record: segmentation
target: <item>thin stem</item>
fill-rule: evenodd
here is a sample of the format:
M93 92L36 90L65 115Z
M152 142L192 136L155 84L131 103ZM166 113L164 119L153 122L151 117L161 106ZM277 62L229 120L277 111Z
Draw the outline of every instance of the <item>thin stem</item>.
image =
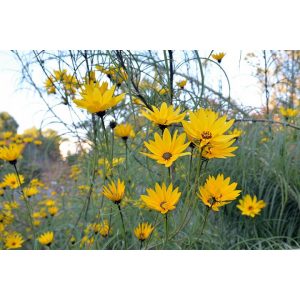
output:
M170 103L172 106L173 98L173 83L174 73L173 56L173 52L172 50L168 50L169 58L169 62L170 80L169 85L170 83Z
M143 244L143 240L140 240L140 248L138 249L142 250Z
M118 207L122 223L123 231L124 235L125 247L127 249L126 234L125 225L123 216L122 211L120 205L120 203L116 204L118 205Z
M125 146L125 159L126 173L127 175L128 165L128 149L127 140L124 140Z
M105 127L104 118L102 115L100 118L101 119L101 123L104 133L105 136L106 148L108 154L108 139L107 132Z
M165 241L164 246L166 246L168 239L168 221L167 212L165 215Z
M114 132L112 129L112 138L111 153L111 176L113 176L113 165L114 149Z
M206 225L209 213L211 209L209 208L211 207L207 207L206 213L205 216L203 225L200 233L199 237L202 236L202 235L204 231L204 229Z
M189 189L190 185L191 173L192 166L193 152L194 149L192 149L191 152L189 163L188 179L187 189Z

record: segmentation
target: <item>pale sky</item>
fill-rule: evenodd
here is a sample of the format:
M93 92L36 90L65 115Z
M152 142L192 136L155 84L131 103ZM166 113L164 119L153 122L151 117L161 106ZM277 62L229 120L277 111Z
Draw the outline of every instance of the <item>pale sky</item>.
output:
M48 114L45 115L47 108L41 99L31 90L22 89L20 82L21 75L20 70L21 69L15 57L8 51L0 51L0 112L5 111L12 115L18 123L20 133L26 129L34 126L38 128L43 127L55 129L60 133L64 132L63 127L56 124L49 124L49 122L43 122ZM251 74L252 70L243 58L248 51L242 51L242 59L240 60L241 51L237 50L228 50L222 62L222 66L226 71L230 81L231 87L231 97L241 104L249 106L259 107L262 103L262 94L255 78ZM222 73L217 67L211 71L216 78L222 78ZM65 106L61 106L61 115L64 119L69 117L65 110ZM206 84L216 89L215 81L209 82L209 78L206 78ZM207 55L208 51L202 51L203 55ZM224 90L227 90L226 86L224 81ZM201 50L198 52L201 54ZM70 147L66 145L64 147Z

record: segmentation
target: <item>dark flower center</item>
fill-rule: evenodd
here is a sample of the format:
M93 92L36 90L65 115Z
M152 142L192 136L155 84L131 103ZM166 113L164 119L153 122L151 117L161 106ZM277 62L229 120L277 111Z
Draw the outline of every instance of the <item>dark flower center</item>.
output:
M203 131L203 133L201 135L203 139L208 139L212 138L212 133L209 131Z
M106 112L107 111L100 111L96 113L97 116L101 118L103 118L105 116Z
M169 160L172 156L173 155L169 152L167 152L163 154L163 158L166 160Z
M162 201L160 204L160 207L164 210L166 210L166 208L164 207L167 202L166 201Z

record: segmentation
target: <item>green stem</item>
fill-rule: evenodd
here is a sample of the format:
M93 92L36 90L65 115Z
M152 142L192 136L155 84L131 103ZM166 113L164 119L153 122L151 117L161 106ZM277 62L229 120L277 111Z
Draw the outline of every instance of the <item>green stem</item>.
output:
M168 239L168 221L167 212L165 215L165 245L163 246L166 246Z
M203 225L200 233L199 237L201 237L204 231L205 226L207 222L208 217L210 210L210 209L208 206L206 212Z
M112 129L112 138L111 153L111 177L113 177L113 165L114 149L114 132Z
M123 230L124 236L125 246L126 250L127 248L126 233L124 220L122 212L120 205L120 203L116 204L118 205L118 207L122 223Z
M188 191L190 186L191 172L192 166L193 152L194 148L193 150L192 148L189 162L188 180L187 189Z
M143 240L140 240L140 248L138 249L142 250L143 242Z
M108 138L104 122L104 117L102 116L100 117L101 121L101 124L104 132L106 145L107 151L108 153Z
M128 149L127 140L124 140L125 144L125 160L126 166L125 164L126 168L126 174L127 176L128 164Z

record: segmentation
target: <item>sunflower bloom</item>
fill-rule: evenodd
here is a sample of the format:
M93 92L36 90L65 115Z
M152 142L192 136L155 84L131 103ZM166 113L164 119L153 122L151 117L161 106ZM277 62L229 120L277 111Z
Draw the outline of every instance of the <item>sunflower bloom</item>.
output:
M299 111L296 109L289 108L285 109L284 107L280 107L280 109L279 109L282 116L287 117L287 118L290 117L296 117L298 115Z
M0 159L7 161L12 164L16 164L17 160L21 155L25 145L11 144L8 146L4 146L0 147Z
M3 179L3 182L5 186L9 186L11 189L15 189L19 187L21 182L22 185L24 182L24 177L23 175L19 175L20 183L17 176L17 175L13 173L9 173L11 174L6 174Z
M151 188L146 189L148 195L141 195L141 200L145 203L148 208L155 210L163 214L165 214L169 212L170 211L175 209L181 195L181 192L178 191L178 187L173 190L173 184L171 183L167 188L165 183L163 183L161 187L157 182L155 185L155 189L151 189Z
M57 215L57 214L59 210L57 206L50 206L49 208L48 206L48 211L49 213L52 217L56 215Z
M252 198L248 193L243 199L239 200L239 205L238 203L237 207L242 213L242 215L245 215L253 218L257 215L260 214L261 210L266 206L266 203L262 200L257 200L257 197L255 196Z
M146 109L141 111L142 115L155 124L156 124L162 129L163 129L174 123L178 123L182 121L185 117L185 113L180 114L180 108L175 109L172 105L168 106L166 102L163 102L160 108L156 108L158 107L152 106L153 111Z
M190 121L182 121L182 124L187 135L192 139L193 143L202 148L206 145L212 142L221 143L228 142L234 138L234 135L223 135L233 124L235 120L226 121L226 116L220 117L219 119L218 113L202 108L195 112L190 112Z
M107 237L109 234L111 230L108 220L104 220L103 222L98 225L100 225L99 228L99 232L102 237Z
M38 194L39 192L39 190L34 186L32 187L27 187L23 189L23 192L24 194L22 198L24 198L25 195L25 198L31 198L33 196Z
M8 140L12 137L13 133L12 131L6 131L1 133L1 138L5 140Z
M49 231L47 232L46 232L40 235L38 238L39 243L43 245L50 246L52 243L54 239L54 235L53 231Z
M24 242L22 235L18 233L14 232L9 234L8 234L5 239L5 247L8 249L16 249L21 248Z
M212 57L217 61L219 62L217 63L221 63L222 59L224 58L225 54L224 52L222 52L218 53L212 54Z
M197 195L203 202L208 207L215 211L219 211L219 207L223 206L236 199L240 195L241 190L236 190L237 183L230 183L230 176L225 179L223 174L219 174L216 178L212 176L209 176L204 186L199 187L199 192Z
M140 152L143 154L157 161L157 163L166 165L164 167L170 167L179 157L183 156L190 155L190 152L182 152L189 146L189 142L185 143L186 138L186 134L180 134L177 138L177 130L172 137L168 129L165 129L162 137L157 133L154 134L154 141L150 139L149 143L144 142L144 144L148 150L152 152L152 154L148 153Z
M145 223L141 223L134 229L134 233L138 240L143 241L147 239L150 235L153 232L154 228L151 224Z
M125 183L119 179L118 180L116 185L112 180L108 186L103 186L103 190L102 192L105 197L117 204L119 204L123 198L125 193Z
M229 134L234 136L235 139L238 139L243 133L244 135L244 131L236 128L235 129L227 133L229 133Z
M121 94L117 96L113 96L116 87L115 85L108 89L108 83L104 82L101 86L97 81L96 83L92 82L92 83L85 84L81 92L81 96L82 98L78 100L76 99L73 100L75 104L79 107L87 110L88 112L97 114L100 117L105 115L105 111L117 105L121 101L125 98L125 93Z
M116 136L121 138L126 141L130 136L132 138L136 136L135 135L133 128L131 125L132 124L119 124L114 128L114 132Z
M178 82L176 82L176 84L179 88L184 89L185 85L186 87L187 81L188 80L182 80Z
M236 156L232 152L236 150L239 147L231 147L231 146L235 141L235 139L234 139L227 142L220 143L212 142L204 147L202 153L202 157L207 158L205 159L220 158L224 158Z

